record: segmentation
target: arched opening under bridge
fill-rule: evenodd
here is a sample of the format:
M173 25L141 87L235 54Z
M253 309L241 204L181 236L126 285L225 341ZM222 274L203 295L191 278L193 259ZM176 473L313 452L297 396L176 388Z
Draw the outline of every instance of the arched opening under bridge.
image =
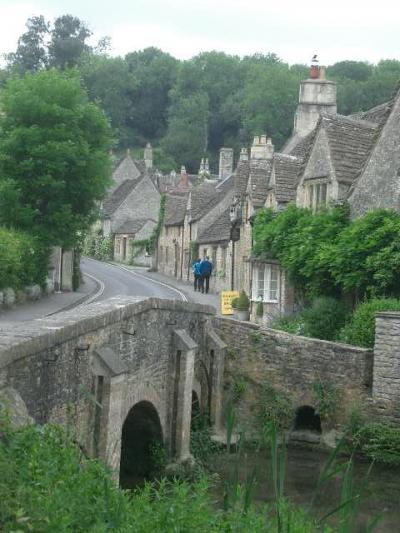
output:
M122 430L121 445L120 476L120 484L121 488L132 488L146 480L152 478L155 474L164 453L162 429L158 414L153 404L147 401L141 401L133 406L126 417Z

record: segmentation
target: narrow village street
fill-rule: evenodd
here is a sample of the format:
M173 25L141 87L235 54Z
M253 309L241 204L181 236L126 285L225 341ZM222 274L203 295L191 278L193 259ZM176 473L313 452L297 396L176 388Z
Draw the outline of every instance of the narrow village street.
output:
M35 302L28 302L0 312L0 330L13 323L18 323L49 316L62 311L117 296L152 297L194 302L214 306L218 313L219 305L219 296L214 294L202 294L194 292L191 284L172 279L162 274L147 272L147 268L133 267L105 263L91 259L83 258L81 264L83 276L83 282L77 292L71 292L55 293Z

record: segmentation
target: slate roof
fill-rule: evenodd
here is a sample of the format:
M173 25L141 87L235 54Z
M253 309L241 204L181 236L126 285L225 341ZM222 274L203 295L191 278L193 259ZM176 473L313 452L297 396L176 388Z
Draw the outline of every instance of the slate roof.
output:
M155 224L155 221L151 219L137 219L135 220L129 220L125 221L122 225L118 227L114 233L117 234L135 234L150 220L154 222Z
M276 153L274 156L274 172L275 182L274 186L275 196L278 203L287 203L296 199L296 191L299 172L301 168L301 159L286 154Z
M238 197L242 196L246 193L250 171L250 164L248 160L239 160L237 166L235 170L233 180L234 178L234 194Z
M371 151L376 139L376 135L378 128L377 124L358 120L340 115L322 115L321 120L321 125L325 130L327 134L330 150L332 163L335 171L336 179L340 182L350 184L355 180L362 169Z
M259 207L263 206L267 195L272 168L272 159L250 159L250 170L248 183L249 189L248 188L254 206Z
M356 113L348 116L349 118L353 118L357 120L362 120L372 122L377 124L381 124L385 122L387 117L390 112L391 108L391 102L386 102L379 105L367 111L363 112Z
M232 179L226 179L223 183L216 185L206 181L191 190L190 207L190 217L191 221L195 221L201 218L221 201L233 186Z
M317 128L316 126L309 134L299 140L295 145L288 153L288 155L294 156L300 159L304 160L307 156L313 143Z
M111 216L136 186L142 178L144 176L140 176L136 179L129 179L122 182L112 193L110 197L106 198L103 202L102 208L101 210L104 217Z
M231 221L230 220L230 210L228 207L216 221L203 231L201 235L197 238L197 242L201 244L203 243L226 242L230 240Z
M188 194L178 196L176 195L166 195L165 211L164 220L164 225L167 226L181 225L183 224L186 212Z

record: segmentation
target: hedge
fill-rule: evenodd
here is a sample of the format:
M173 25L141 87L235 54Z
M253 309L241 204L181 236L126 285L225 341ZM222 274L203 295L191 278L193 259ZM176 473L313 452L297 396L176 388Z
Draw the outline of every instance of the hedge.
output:
M0 227L0 290L9 287L16 289L20 289L28 285L37 284L44 286L48 268L49 253L50 255L49 247L41 242L35 237L23 232Z

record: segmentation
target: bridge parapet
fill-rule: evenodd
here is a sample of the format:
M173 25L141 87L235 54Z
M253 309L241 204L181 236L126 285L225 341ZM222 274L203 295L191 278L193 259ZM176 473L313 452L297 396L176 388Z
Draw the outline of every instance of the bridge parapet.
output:
M152 404L159 417L164 442L171 455L183 460L189 455L190 421L193 379L201 384L201 402L212 414L213 420L219 420L220 398L216 388L220 384L223 367L224 346L212 330L212 320L215 310L210 306L151 298L147 299L119 297L0 331L0 386L8 386L18 391L33 419L38 423L55 422L74 427L80 441L90 453L103 457L115 471L119 470L122 426L133 406L141 401ZM219 343L217 357L215 347Z

